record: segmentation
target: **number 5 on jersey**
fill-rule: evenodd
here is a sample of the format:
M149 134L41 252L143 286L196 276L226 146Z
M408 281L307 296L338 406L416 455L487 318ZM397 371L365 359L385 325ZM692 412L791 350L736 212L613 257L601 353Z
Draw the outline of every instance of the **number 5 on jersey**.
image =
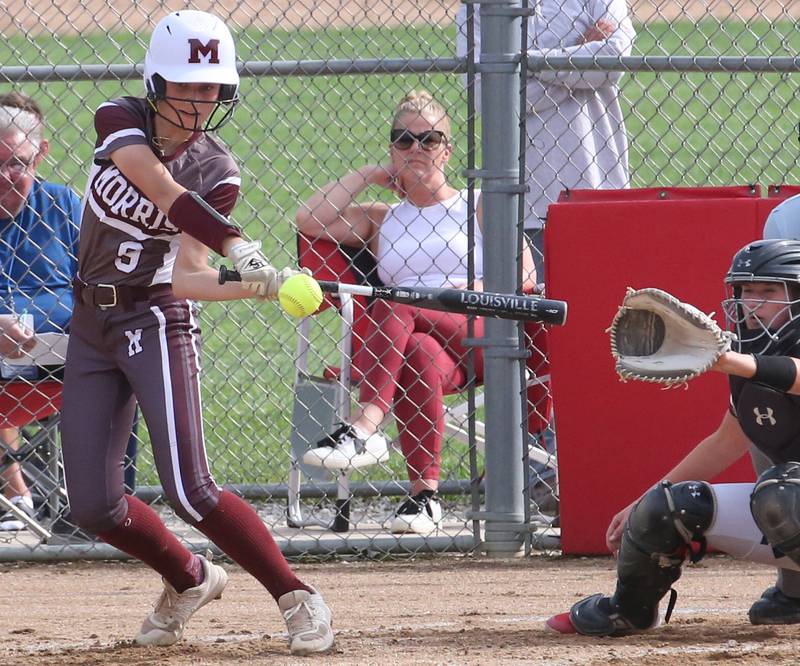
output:
M125 241L120 244L118 249L117 256L114 263L117 269L124 273L130 273L134 271L138 264L143 247L141 243L134 241Z

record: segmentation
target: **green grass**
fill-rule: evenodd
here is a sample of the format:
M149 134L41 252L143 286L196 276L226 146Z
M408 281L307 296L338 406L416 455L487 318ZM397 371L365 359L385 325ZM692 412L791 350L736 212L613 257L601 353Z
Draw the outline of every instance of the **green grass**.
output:
M459 75L438 74L244 79L242 86L243 100L232 124L219 133L243 164L242 196L234 216L250 237L262 239L277 266L293 262L295 253L292 220L297 204L316 188L347 170L385 158L390 111L400 96L412 88L427 87L451 110L456 151L449 167L452 183L462 186L466 144L466 101ZM630 159L634 186L763 183L792 181L796 151L795 83L786 75L636 74L623 78L623 102L631 145ZM230 305L208 304L201 315L205 337L205 407L208 448L217 480L232 482L277 482L285 479L292 403L294 324L271 304L234 303ZM416 27L258 33L250 30L239 36L239 54L244 60L453 56L454 28ZM22 88L45 105L51 132L51 155L41 174L70 184L81 193L93 146L92 114L98 103L123 94L141 95L140 80L124 82L23 84ZM797 29L792 23L702 21L639 25L636 53L788 55L800 51ZM128 32L82 38L45 36L29 40L10 36L0 44L0 60L4 65L141 62L145 50ZM443 477L468 478L466 447L454 444L443 451ZM139 483L155 483L150 454L144 451ZM405 478L404 461L394 455L391 465L395 477ZM369 197L386 198L382 192L369 192ZM333 347L330 338L321 347ZM370 469L369 478L381 476Z

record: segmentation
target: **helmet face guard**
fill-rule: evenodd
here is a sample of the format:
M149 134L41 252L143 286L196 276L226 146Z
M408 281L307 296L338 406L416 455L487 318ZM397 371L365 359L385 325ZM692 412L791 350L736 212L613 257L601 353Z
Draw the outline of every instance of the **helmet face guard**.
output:
M181 10L168 15L159 22L154 30L145 59L144 76L147 98L155 112L172 124L185 130L206 132L215 130L228 121L238 100L238 90L239 80L233 39L228 29L220 19L209 13L191 10ZM191 103L195 116L199 115L198 105L208 105L208 101L166 96L167 81L178 83L197 83L220 84L220 91L214 108L202 127L185 125L173 102ZM159 112L159 102L166 103L174 111L177 121Z
M237 86L229 85L220 85L219 95L214 108L201 128L196 125L188 126L182 122L182 116L172 102L188 103L192 104L193 112L196 117L200 115L198 105L207 105L209 101L170 96L166 95L166 82L158 75L153 76L156 90L152 92L148 90L147 98L151 106L158 115L171 124L182 129L194 132L209 132L214 131L223 125L231 118L235 106L239 100ZM158 107L159 102L167 104L174 112L177 121L159 112Z
M735 255L725 280L728 296L722 304L728 326L738 337L738 351L743 353L770 354L788 353L800 338L800 242L787 240L763 240L748 244ZM773 284L781 286L779 298L743 297L743 288L749 284ZM768 308L768 319L763 319L764 311L759 309L766 305L777 306Z
M785 296L780 299L760 299L751 297L745 298L742 295L744 283L731 283L727 288L729 295L722 303L728 329L736 334L738 341L738 351L742 353L761 354L768 352L791 332L800 330L798 323L800 308L800 299L792 299L790 286L780 281ZM779 306L766 320L757 314L764 305Z

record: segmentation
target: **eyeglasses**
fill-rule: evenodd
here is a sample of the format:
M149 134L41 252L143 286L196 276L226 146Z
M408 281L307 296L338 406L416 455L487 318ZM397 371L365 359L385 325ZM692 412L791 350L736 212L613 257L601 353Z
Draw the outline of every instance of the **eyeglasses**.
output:
M0 163L0 172L5 172L15 176L19 176L30 168L35 161L36 155L26 160L24 160L18 157L12 157L5 161Z
M427 151L434 151L447 142L447 137L443 132L436 130L431 130L416 134L404 128L392 129L390 133L390 140L393 146L399 150L403 151L408 150L413 146L417 141L423 149Z

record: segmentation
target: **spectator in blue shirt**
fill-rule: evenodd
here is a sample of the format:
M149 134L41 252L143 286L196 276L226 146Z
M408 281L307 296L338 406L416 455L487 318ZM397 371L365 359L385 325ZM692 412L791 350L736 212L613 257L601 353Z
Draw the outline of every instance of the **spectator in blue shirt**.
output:
M32 496L18 463L4 459L4 451L19 449L20 428L33 421L45 418L60 410L63 365L48 367L11 365L4 362L5 358L19 358L32 349L35 333L67 333L73 305L72 279L76 273L81 202L69 187L39 179L35 173L50 149L44 134L44 117L38 104L27 96L14 92L0 95L0 489L21 511L34 515ZM137 444L135 420L126 455L125 483L131 493L134 487ZM0 531L25 529L24 523L10 511L0 514ZM23 325L28 317L32 317L32 330ZM63 528L70 534L75 528L67 522Z
M37 177L36 171L48 153L48 143L44 136L44 118L38 105L28 97L18 93L0 94L0 355L6 358L17 358L32 347L34 333L66 332L72 309L71 281L76 267L80 201L74 192L66 186L48 182ZM60 372L47 367L11 365L2 361L0 371L0 464L4 457L4 451L18 449L21 426L56 412L60 406ZM0 484L4 493L23 512L33 515L33 501L18 464L12 462L3 466L0 472ZM11 512L0 514L0 530L24 529L25 525ZM29 319L23 315L32 315L32 331L23 324Z

